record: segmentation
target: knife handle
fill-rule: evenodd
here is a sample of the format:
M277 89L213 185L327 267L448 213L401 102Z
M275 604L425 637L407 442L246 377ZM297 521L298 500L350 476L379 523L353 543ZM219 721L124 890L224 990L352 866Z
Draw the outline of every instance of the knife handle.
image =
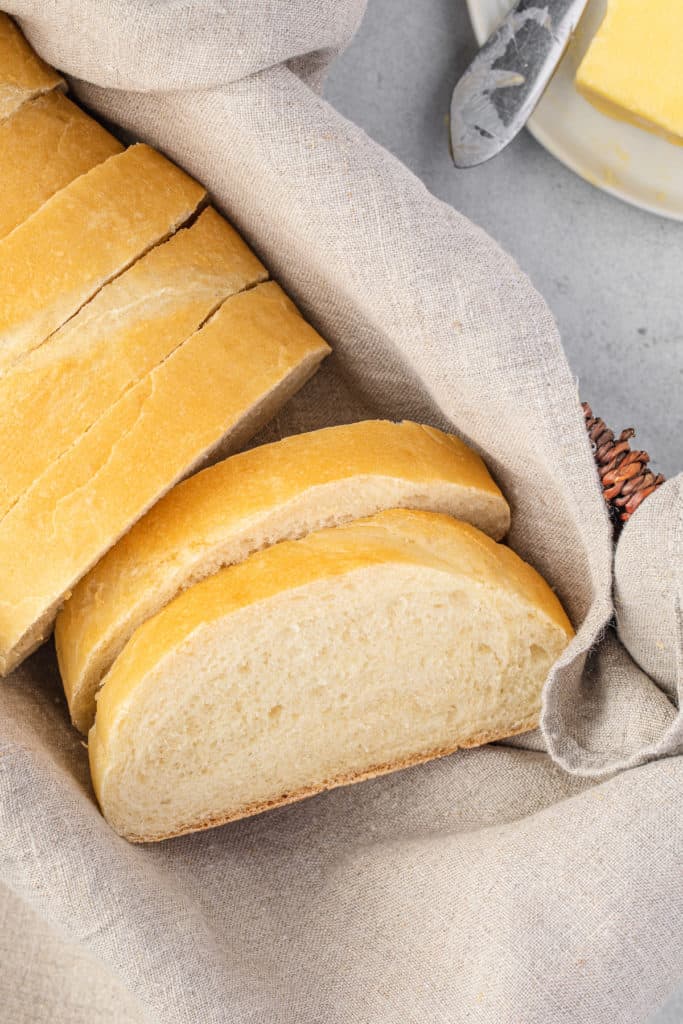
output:
M450 124L452 157L457 168L476 166L496 155L512 141L529 119L564 53L568 42L586 6L587 0L520 0L483 46L455 87L452 98Z

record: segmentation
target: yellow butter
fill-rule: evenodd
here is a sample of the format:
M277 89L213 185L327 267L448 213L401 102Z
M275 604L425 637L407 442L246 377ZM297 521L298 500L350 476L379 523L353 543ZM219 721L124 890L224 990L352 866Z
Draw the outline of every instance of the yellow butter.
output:
M578 90L600 111L614 118L629 122L658 134L679 145L683 145L683 0L609 0L607 14L577 72L576 83Z

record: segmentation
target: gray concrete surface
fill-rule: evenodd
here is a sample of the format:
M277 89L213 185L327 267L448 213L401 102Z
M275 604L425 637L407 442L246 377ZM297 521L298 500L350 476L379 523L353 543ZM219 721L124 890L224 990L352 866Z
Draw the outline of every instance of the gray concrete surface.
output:
M342 112L403 161L433 193L479 223L513 255L545 297L559 323L570 364L579 379L580 393L616 429L635 424L639 445L648 449L657 470L671 476L683 467L683 226L632 208L589 185L548 155L525 131L510 148L486 166L457 172L450 161L447 139L447 115L453 86L476 50L464 0L370 0L366 17L354 42L331 69L325 96ZM652 1017L652 1024L679 1024L683 1019L683 988Z
M371 0L358 36L333 67L326 88L327 99L405 163L438 196L480 224L514 256L545 297L559 323L570 364L579 380L580 393L616 430L632 424L638 428L638 444L648 450L657 469L670 476L683 467L683 225L635 209L589 185L548 155L526 131L498 158L478 168L457 172L450 161L447 140L447 115L453 86L476 50L464 0Z

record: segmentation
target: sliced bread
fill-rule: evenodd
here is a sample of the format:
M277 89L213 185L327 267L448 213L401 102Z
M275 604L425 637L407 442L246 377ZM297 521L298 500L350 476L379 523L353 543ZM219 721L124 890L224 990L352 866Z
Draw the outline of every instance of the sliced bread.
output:
M54 91L25 104L6 120L0 123L0 239L6 235L25 220L49 198L76 178L123 149L123 145L59 91Z
M5 13L0 13L0 120L8 117L25 102L48 91L65 85L61 76L40 59L33 51L15 23Z
M99 694L96 721L89 735L89 755L95 791L104 814L115 830L131 841L153 841L227 822L334 787L533 728L537 722L545 676L573 633L558 599L541 577L515 554L471 526L437 513L396 510L267 548L191 587L138 629L112 667Z
M205 210L191 227L177 232L170 240L152 250L102 290L54 335L0 377L0 520L23 492L61 455L131 386L144 376L201 326L226 297L267 278L266 270L231 226L213 209Z
M56 640L59 663L73 722L86 733L95 715L95 695L101 680L135 629L180 592L224 565L239 562L254 551L274 543L397 506L446 512L472 523L499 540L509 528L509 507L479 456L457 438L411 422L369 421L334 427L292 437L236 455L179 484L140 520L76 587L56 621Z
M48 636L58 610L70 590L103 554L172 486L211 457L217 457L244 443L311 375L330 348L306 322L277 285L271 281L228 299L206 324L121 397L77 441L32 484L0 522L0 674L6 674Z
M160 154L145 145L137 145L104 161L60 190L0 242L0 372L4 372L15 362L42 343L105 284L187 220L205 198L205 189Z

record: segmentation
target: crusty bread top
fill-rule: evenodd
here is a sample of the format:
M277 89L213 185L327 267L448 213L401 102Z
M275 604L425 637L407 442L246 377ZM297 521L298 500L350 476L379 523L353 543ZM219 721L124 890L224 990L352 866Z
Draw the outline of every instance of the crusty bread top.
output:
M509 529L509 508L478 455L457 438L411 422L398 423L371 420L295 435L232 457L179 484L143 517L76 587L56 622L56 646L63 683L74 725L86 733L95 713L94 696L99 683L136 627L167 604L177 593L226 564L237 563L258 548L395 507L441 511L470 522L499 540Z
M246 561L223 569L182 593L160 612L139 627L112 667L98 695L96 723L90 733L90 742L106 749L109 730L114 728L139 682L163 660L188 641L195 630L283 592L291 592L312 582L387 563L419 564L468 579L468 584L496 592L504 589L532 613L541 616L571 639L574 631L558 599L543 578L510 549L495 542L470 525L438 513L392 510L340 527L319 531L299 540L283 542L251 555ZM90 764L98 771L97 757Z
M237 454L185 480L165 496L107 555L77 587L63 613L64 625L77 619L91 625L117 603L128 603L137 590L148 585L144 567L148 567L153 576L156 564L183 547L219 535L223 536L268 508L281 505L305 491L343 478L357 478L361 484L364 475L406 479L417 487L437 482L451 483L500 498L501 538L507 531L509 517L505 500L480 457L459 438L409 421L397 423L375 419L296 435Z
M17 26L7 15L0 13L0 120L10 115L23 103L31 98L58 87L64 87L63 79L34 53Z
M208 208L189 228L180 230L168 242L156 247L101 291L52 337L0 376L0 519L29 485L132 385L138 381L198 328L226 297L267 278L267 271L238 234L215 210ZM37 422L36 409L42 410Z
M207 323L119 399L70 449L35 481L0 522L0 672L7 672L49 632L64 595L119 538L165 493L227 440L236 441L246 424L254 432L262 421L251 414L274 395L274 411L313 371L330 349L274 282L268 282L228 299Z
M160 240L169 236L190 217L206 196L205 189L160 154L145 145L136 145L104 161L63 188L0 242L0 372L40 344L110 280Z
M79 176L123 149L122 144L59 91L53 91L24 104L11 116L0 123L0 240L20 224L54 194Z
M90 578L93 590L106 589L110 595L123 581L129 566L139 586L141 566L154 563L179 546L192 542L193 537L220 533L227 534L231 527L246 522L266 508L278 506L308 490L339 479L378 476L409 480L416 488L436 482L452 483L499 499L500 525L497 540L503 537L509 526L509 512L504 498L479 455L457 437L411 421L368 420L299 434L237 454L183 482L165 497L96 568ZM72 612L79 615L78 594L73 593ZM83 610L88 606L85 592Z

